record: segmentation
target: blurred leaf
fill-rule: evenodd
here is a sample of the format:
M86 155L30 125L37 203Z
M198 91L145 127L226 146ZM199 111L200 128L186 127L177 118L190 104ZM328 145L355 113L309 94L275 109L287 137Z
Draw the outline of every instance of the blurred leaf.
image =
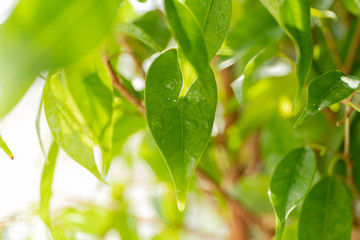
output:
M151 48L155 51L157 52L161 52L162 51L162 47L160 47L156 41L146 32L141 28L134 24L128 23L119 23L116 28L118 32L119 31L125 33L137 39Z
M284 157L292 150L299 147L304 146L305 142L299 135L292 126L292 122L282 117L277 114L274 115L266 124L262 133L261 142L261 147L262 153L265 159L266 166L269 172L273 172L273 170Z
M360 16L360 0L343 0L343 2L348 11L357 16Z
M53 177L57 158L59 150L59 147L55 141L54 141L51 146L47 157L47 161L45 162L42 174L40 186L40 204L39 213L40 217L48 226L51 230L51 220L49 210L50 204L50 200L52 193L52 189Z
M227 34L228 29L230 25L232 10L232 0L186 0L185 3L191 10L194 14L200 24L207 49L209 61L214 57L222 45L224 41Z
M8 158L14 159L14 157L11 151L1 136L0 134L0 148L10 157Z
M351 198L350 193L345 185L334 178L327 177L315 185L306 198L302 207L299 224L299 240L351 240L352 219Z
M13 13L5 23L0 26L0 101L7 104L1 104L0 112L0 116L4 116L19 100L30 86L38 73L43 70L50 69L70 63L83 56L98 45L110 28L117 12L121 0L70 0L58 1L36 0L28 0L26 1L20 1Z
M247 207L252 212L260 214L268 213L272 212L272 207L269 201L268 194L268 187L270 182L270 178L268 175L261 174L257 175L250 175L242 177L236 184L234 193L237 199Z
M58 145L71 157L101 180L102 178L97 168L94 157L93 150L93 142L90 136L89 130L86 126L86 123L79 110L73 100L66 86L65 73L59 72L49 79L46 83L44 91L44 102L45 114L51 131Z
M94 56L92 55L66 68L66 82L69 90L86 123L92 134L94 140L101 148L103 159L103 171L105 175L110 167L111 158L112 140L112 124L113 102L112 84L110 79L98 54Z
M289 153L279 164L276 168L271 179L269 190L269 196L277 216L276 239L281 240L286 220L291 212L299 203L304 197L311 186L316 172L316 158L314 153L309 147L297 149Z
M308 100L306 108L296 122L294 126L298 126L304 123L314 115L324 108L341 101L349 97L360 85L360 81L356 78L347 76L339 71L332 71L324 74L314 79L310 84L308 88Z
M139 18L134 21L133 24L141 28L148 34L161 46L162 50L166 48L169 42L171 35L170 31L166 22L165 18L163 14L160 10L156 10L147 12Z
M176 190L179 209L184 210L188 186L192 175L209 141L212 129L217 102L217 96L216 85L212 71L208 68L207 82L208 86L204 87L204 80L197 79L187 92L185 96L180 95L183 82L177 56L177 50L171 49L161 55L154 61L149 70L146 81L145 98L146 115L149 127L153 137L166 161L174 181ZM205 93L205 89L211 90Z
M165 0L165 7L169 22L174 32L178 42L186 57L195 69L199 75L207 75L208 69L208 56L206 47L204 39L202 35L202 31L197 20L195 18L189 8L182 3L177 0Z

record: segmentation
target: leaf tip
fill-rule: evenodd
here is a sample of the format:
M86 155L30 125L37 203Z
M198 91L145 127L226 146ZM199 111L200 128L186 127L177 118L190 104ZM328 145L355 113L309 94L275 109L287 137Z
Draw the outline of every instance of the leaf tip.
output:
M177 191L176 195L177 201L178 210L181 212L184 212L186 204L187 191Z

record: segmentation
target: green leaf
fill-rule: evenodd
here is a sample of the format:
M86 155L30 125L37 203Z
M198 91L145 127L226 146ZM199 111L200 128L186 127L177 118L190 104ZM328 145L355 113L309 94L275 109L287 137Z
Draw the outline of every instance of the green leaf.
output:
M127 34L137 39L142 42L155 51L160 52L163 50L155 40L145 31L141 28L134 24L128 23L121 23L117 24L116 30Z
M66 69L66 79L68 88L76 104L85 120L88 127L91 130L95 143L99 145L102 151L103 159L103 171L105 175L109 168L111 160L112 138L112 125L113 103L113 98L112 85L103 63L99 55L97 54L84 59L78 63L74 64Z
M58 144L54 141L51 146L47 157L47 161L45 162L42 174L40 186L40 205L39 214L42 220L51 228L50 218L49 211L50 200L52 193L52 185L54 172L57 156L58 156L59 148Z
M313 50L313 45L311 25L310 0L283 0L280 6L280 13L281 19L289 35L296 43L298 47L298 52L297 73L299 84L299 95L302 91L305 83L308 76L312 60Z
M159 56L153 63L150 68L146 79L145 98L146 116L151 133L161 152L168 166L172 176L176 190L178 205L180 211L184 210L188 186L194 171L207 145L210 138L213 124L217 101L217 93L215 80L212 71L208 68L206 87L204 85L205 80L197 79L187 92L185 96L180 95L183 83L176 50L172 49Z
M348 11L349 11L353 14L357 16L360 16L360 0L345 0L341 1L343 2Z
M0 148L12 159L14 159L14 157L11 151L1 136L0 134Z
M297 73L299 85L298 92L298 98L302 91L309 73L312 60L313 50L313 46L311 26L310 0L260 0L278 22L282 26L286 32L295 42L298 48L298 52Z
M345 185L334 178L330 177L327 177L315 185L306 198L301 211L299 225L299 240L351 240L352 220L352 211L351 207L352 203L349 191Z
M185 3L192 11L196 17L198 21L203 32L203 36L207 49L209 61L214 57L222 45L225 39L228 30L230 25L232 12L232 0L186 0Z
M185 5L177 0L165 0L165 7L168 18L169 23L173 30L179 44L182 50L186 57L195 69L199 75L206 75L208 71L208 55L207 50L203 36L201 28L198 22L189 8Z
M58 1L36 0L28 0L26 1L20 1L13 13L0 27L0 102L7 104L1 104L0 111L0 116L7 114L10 110L20 99L33 82L37 74L41 71L54 68L74 61L86 54L97 46L109 30L116 16L120 0L70 0Z
M314 79L310 84L308 88L308 100L307 105L305 109L297 121L296 120L295 126L298 126L304 123L321 110L331 105L339 102L349 97L360 85L360 81L354 77L350 77L346 75L339 71L331 71L320 76Z
M316 158L314 153L310 148L306 147L294 150L287 155L279 164L274 171L270 184L269 191L269 196L275 211L277 217L276 240L281 240L286 220L291 212L299 203L302 200L312 184L316 169Z
M57 143L68 155L95 175L98 179L102 179L95 162L93 151L93 142L90 136L90 130L87 128L85 120L73 100L66 86L66 82L64 73L60 72L51 77L46 83L44 91L44 105L46 118L51 131Z

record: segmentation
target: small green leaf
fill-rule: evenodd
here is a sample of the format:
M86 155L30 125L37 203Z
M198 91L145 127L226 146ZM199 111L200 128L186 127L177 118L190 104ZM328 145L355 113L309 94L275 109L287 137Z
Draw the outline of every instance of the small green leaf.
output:
M202 30L190 9L185 5L177 0L165 0L165 7L169 22L173 30L179 44L182 50L186 57L199 75L203 74L206 75L208 71L209 66L208 65L209 60L207 50L204 39L202 34Z
M270 183L269 196L277 216L276 240L281 240L286 220L291 212L299 203L303 198L311 186L316 170L316 158L314 153L310 148L306 147L307 148L300 148L292 151L279 163L274 172Z
M339 102L349 97L360 85L360 81L354 77L350 77L346 75L339 71L331 71L320 76L314 79L310 84L308 88L308 100L307 105L305 109L297 121L296 120L295 126L298 126L304 123L314 115L323 109L331 105Z
M49 209L51 194L52 196L52 186L53 178L55 167L57 156L58 156L59 148L58 144L54 141L51 146L47 157L47 161L45 162L42 174L40 186L40 205L39 214L41 219L51 228Z
M99 145L102 151L103 159L103 171L105 175L109 168L111 160L112 138L112 124L113 102L112 84L100 57L97 53L96 55L92 55L73 65L66 68L66 79L68 88L76 104L85 120L87 125L91 132L95 143Z
M46 83L44 91L44 105L46 118L51 131L57 143L68 155L95 175L98 179L103 180L96 165L93 152L93 142L91 136L90 131L87 127L85 120L81 114L65 85L66 82L64 73L60 72L51 77Z
M8 147L7 145L1 136L0 134L0 148L3 149L4 152L12 159L14 159L14 157L11 151Z
M185 3L192 11L196 17L201 27L203 32L203 36L207 49L209 60L210 62L222 45L225 39L230 24L232 12L232 0L186 0Z
M172 176L176 190L178 205L180 211L184 210L188 186L194 171L207 145L211 135L217 102L217 96L216 83L211 69L209 67L206 79L207 87L204 86L205 81L200 79L196 80L184 96L180 95L182 89L183 83L182 77L176 50L172 49L159 56L153 63L150 68L146 79L145 98L146 116L151 133L161 152L168 166Z
M160 52L163 50L155 40L146 32L141 28L134 24L128 23L121 23L117 24L116 30L127 34L137 39L142 42L155 51Z
M299 240L351 240L352 220L352 211L351 207L352 203L349 191L345 185L334 178L330 177L327 177L315 185L306 198L302 207L299 223Z

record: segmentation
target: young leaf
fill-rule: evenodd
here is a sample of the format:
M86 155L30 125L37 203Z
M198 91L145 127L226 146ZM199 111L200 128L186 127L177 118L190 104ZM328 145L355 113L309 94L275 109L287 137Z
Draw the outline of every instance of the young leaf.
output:
M93 150L93 142L90 136L90 132L86 125L85 119L82 116L65 85L66 82L64 73L60 72L51 77L46 83L44 91L44 102L45 114L51 131L57 144L71 157L81 165L83 166L101 180L102 178L97 168L94 157Z
M286 220L291 212L299 203L303 198L311 186L316 170L316 158L314 153L310 148L307 147L294 150L287 155L279 164L274 171L270 184L269 192L269 196L277 216L276 239L281 240Z
M172 176L176 190L178 205L180 211L184 210L188 186L192 175L210 139L215 113L217 101L217 96L216 83L212 72L209 67L206 82L207 86L204 87L205 81L200 79L196 80L187 92L185 96L180 95L182 88L183 82L176 50L171 49L159 56L153 63L150 68L146 79L145 100L146 116L151 133L161 152L168 166ZM212 91L205 91L207 89Z
M68 88L76 104L85 120L88 127L92 133L95 143L99 144L102 151L103 159L103 172L107 174L111 160L112 136L112 124L113 102L113 97L111 81L107 74L106 69L102 69L103 63L97 53L94 58L91 56L78 63L66 68L67 77L66 78ZM106 74L100 74L104 72Z
M195 69L199 75L203 74L206 75L208 71L209 66L208 65L208 55L204 39L202 34L202 30L199 25L198 21L197 21L189 8L178 0L165 0L165 7L169 22L173 30L178 42L186 57Z
M313 46L311 26L310 0L283 0L280 6L280 12L281 20L285 27L287 32L291 38L295 41L298 47L298 67L297 72L299 84L299 95L302 91L305 83L309 72L312 60Z
M41 219L51 228L50 218L49 213L49 208L50 200L52 193L52 188L53 176L57 157L59 149L59 147L55 141L54 141L51 146L47 157L47 161L45 162L41 179L40 188L40 205L39 214Z
M118 32L119 31L125 33L137 39L142 42L155 51L160 52L163 50L155 40L146 32L141 28L134 24L128 23L119 23L116 28Z
M203 32L203 37L205 41L207 49L209 61L214 57L222 45L225 39L230 24L232 12L232 0L186 0L185 3L191 10L193 12L197 19Z
M351 240L352 220L352 214L350 193L345 185L334 178L330 177L327 177L315 185L306 198L302 207L299 223L299 240Z
M3 149L3 150L12 160L14 157L11 151L8 147L7 145L1 136L0 134L0 148Z
M308 100L307 105L305 109L297 121L296 120L295 126L298 126L304 123L314 115L324 108L339 102L344 99L349 97L360 85L360 81L353 77L349 77L339 71L331 71L320 76L314 79L310 84L308 88Z

